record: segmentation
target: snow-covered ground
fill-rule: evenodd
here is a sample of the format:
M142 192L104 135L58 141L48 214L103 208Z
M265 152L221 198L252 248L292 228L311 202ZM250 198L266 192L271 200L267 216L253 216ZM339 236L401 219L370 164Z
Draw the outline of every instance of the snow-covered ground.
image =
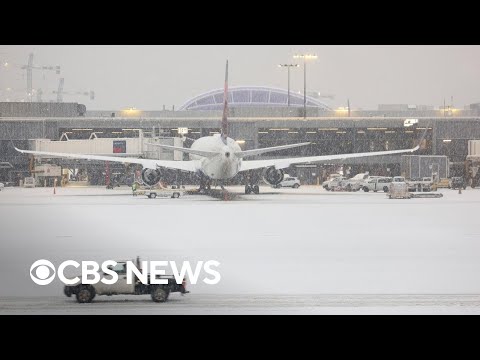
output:
M480 295L278 295L262 295L190 294L183 296L172 294L166 303L155 303L151 301L149 296L127 296L97 297L91 304L78 304L75 299L58 296L52 297L16 297L0 298L0 314L181 314L342 314L480 314Z
M92 311L96 313L364 313L480 313L480 236L479 222L480 190L442 190L443 198L431 199L390 200L382 193L333 193L314 186L304 186L299 189L274 189L264 186L260 195L240 195L232 202L196 195L185 196L181 199L133 197L129 188L58 188L55 196L50 188L26 189L6 188L0 194L0 313L83 313ZM45 258L57 264L64 260L99 260L133 258L138 255L147 260L219 260L222 279L218 285L189 285L190 294L184 297L176 296L167 304L153 304L148 297L97 297L94 304L80 305L62 296L62 285L57 281L47 286L34 285L29 276L30 266L35 260ZM241 187L231 187L231 191L241 193Z

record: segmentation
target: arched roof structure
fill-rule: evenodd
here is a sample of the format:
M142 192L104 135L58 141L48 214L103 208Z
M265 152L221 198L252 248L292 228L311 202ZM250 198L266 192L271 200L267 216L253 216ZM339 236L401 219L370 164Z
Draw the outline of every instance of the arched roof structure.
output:
M228 99L229 107L282 107L287 106L288 91L281 89L268 87L248 86L231 87L228 92ZM217 89L199 95L189 100L182 105L178 110L221 110L223 107L223 89ZM317 99L307 96L307 107L313 107L320 108L327 111L332 109L327 104ZM304 99L303 95L290 91L290 107L303 107Z

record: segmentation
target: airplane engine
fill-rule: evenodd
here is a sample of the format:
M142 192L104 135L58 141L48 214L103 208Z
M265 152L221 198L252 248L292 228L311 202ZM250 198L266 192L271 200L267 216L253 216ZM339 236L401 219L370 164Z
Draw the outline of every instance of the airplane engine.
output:
M145 185L153 186L156 185L161 179L162 175L160 171L159 170L151 169L144 169L142 172L142 179Z
M275 169L274 167L270 167L265 170L263 175L264 181L265 181L269 184L274 186L277 185L283 180L284 174L283 170L279 169Z

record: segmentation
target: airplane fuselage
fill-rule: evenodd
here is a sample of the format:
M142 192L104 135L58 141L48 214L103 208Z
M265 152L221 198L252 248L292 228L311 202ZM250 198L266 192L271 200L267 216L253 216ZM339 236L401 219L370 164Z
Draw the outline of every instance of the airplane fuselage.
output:
M192 154L189 155L191 160L197 160L200 164L200 171L206 176L212 179L219 180L224 180L232 178L238 173L241 167L241 163L242 159L235 155L236 152L240 152L241 148L235 140L227 137L226 145L223 141L221 135L215 134L216 135L203 137L198 139L192 144L191 149L213 152L217 152L219 154L212 157L204 157Z

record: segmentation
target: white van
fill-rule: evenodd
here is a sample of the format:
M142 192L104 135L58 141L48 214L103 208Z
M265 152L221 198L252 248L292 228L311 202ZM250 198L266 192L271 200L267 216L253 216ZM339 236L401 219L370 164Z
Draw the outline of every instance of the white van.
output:
M388 177L374 177L376 178L371 178L364 182L363 189L366 192L372 191L375 192L379 191L388 192L392 181L392 178Z
M25 177L23 184L23 187L28 188L34 188L35 186L35 178L33 177Z

